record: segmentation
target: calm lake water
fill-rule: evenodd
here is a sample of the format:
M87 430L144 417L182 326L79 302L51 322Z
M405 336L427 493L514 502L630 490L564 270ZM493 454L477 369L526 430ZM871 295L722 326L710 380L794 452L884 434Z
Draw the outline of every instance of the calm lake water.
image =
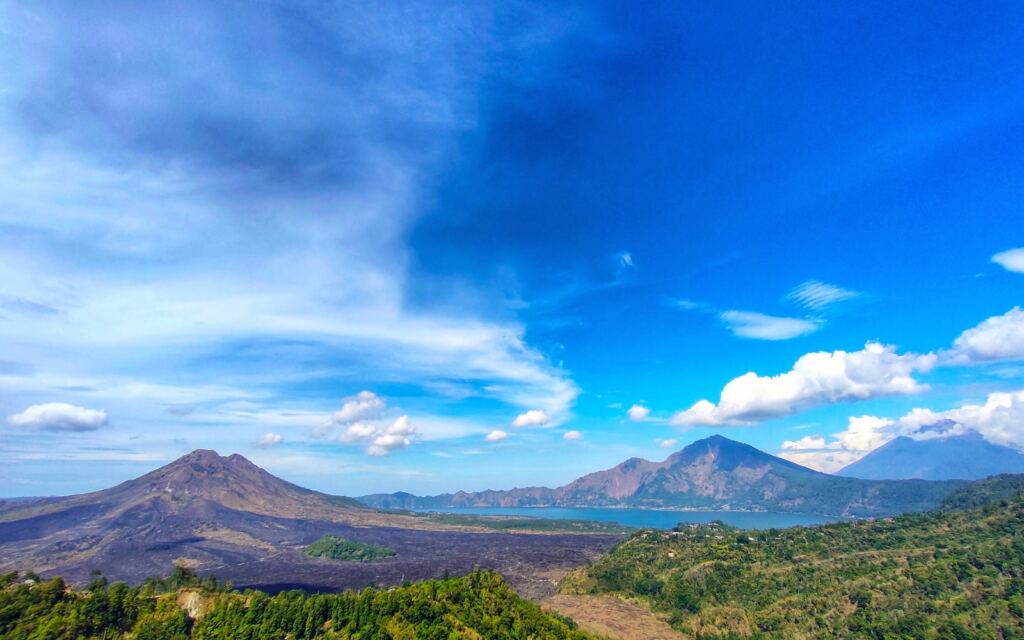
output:
M837 521L841 519L799 514L759 512L711 511L686 511L621 508L497 507L490 508L466 507L439 507L422 511L462 514L527 516L554 519L587 520L613 522L632 527L670 529L681 523L704 523L717 520L739 528L754 529L784 528L800 525L814 525Z

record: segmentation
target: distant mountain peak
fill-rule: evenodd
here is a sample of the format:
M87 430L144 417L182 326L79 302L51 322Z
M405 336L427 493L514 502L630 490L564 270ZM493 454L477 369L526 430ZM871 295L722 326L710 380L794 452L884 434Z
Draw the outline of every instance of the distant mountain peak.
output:
M968 430L958 435L946 435L958 424L948 421L921 429L925 433L937 433L939 437L921 438L899 436L839 471L839 475L873 480L892 479L924 479L931 480L960 479L971 480L1002 473L1024 473L1024 454L1012 448L989 442L978 431Z

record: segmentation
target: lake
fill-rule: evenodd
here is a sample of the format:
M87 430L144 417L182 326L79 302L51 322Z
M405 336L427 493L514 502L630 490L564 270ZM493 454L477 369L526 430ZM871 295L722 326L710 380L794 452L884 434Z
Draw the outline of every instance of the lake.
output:
M624 508L498 507L437 507L420 511L461 514L522 516L552 519L585 520L613 522L632 527L670 529L681 523L706 523L716 519L732 526L748 529L763 529L822 524L842 520L838 518L800 514L761 512L663 510Z

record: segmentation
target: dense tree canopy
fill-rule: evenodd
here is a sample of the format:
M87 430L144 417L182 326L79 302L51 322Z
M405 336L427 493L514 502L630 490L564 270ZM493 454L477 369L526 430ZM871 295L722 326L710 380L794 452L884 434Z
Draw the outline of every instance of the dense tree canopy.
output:
M428 581L385 590L369 589L356 593L310 595L300 591L288 591L272 596L256 591L236 592L178 568L168 580L152 580L137 588L95 579L89 590L73 591L59 578L31 585L14 574L4 575L0 597L0 637L10 640L132 639L137 640L315 640L453 640L458 639L533 640L585 640L590 637L574 628L570 621L544 612L537 606L521 599L494 572L476 571L462 577Z

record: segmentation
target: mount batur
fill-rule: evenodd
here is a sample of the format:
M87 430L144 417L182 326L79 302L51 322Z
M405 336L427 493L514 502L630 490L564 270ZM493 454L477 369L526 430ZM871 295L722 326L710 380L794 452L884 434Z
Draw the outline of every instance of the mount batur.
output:
M317 589L357 588L469 571L475 566L498 569L521 591L541 595L554 589L553 577L609 549L620 537L611 533L503 532L486 528L494 523L482 517L454 525L444 519L378 510L370 507L490 506L494 505L629 506L751 509L841 515L882 515L931 509L963 483L959 481L882 481L837 477L811 470L717 435L692 444L659 463L634 458L556 489L530 488L417 498L408 494L366 496L359 501L304 489L269 474L238 454L225 457L200 449L139 478L99 492L68 497L0 501L0 570L17 569L64 576L74 581L84 581L94 567L113 578L133 581L165 573L174 561L240 584L275 589L293 585ZM303 555L305 546L327 534L394 549L395 556L364 563L336 563Z

